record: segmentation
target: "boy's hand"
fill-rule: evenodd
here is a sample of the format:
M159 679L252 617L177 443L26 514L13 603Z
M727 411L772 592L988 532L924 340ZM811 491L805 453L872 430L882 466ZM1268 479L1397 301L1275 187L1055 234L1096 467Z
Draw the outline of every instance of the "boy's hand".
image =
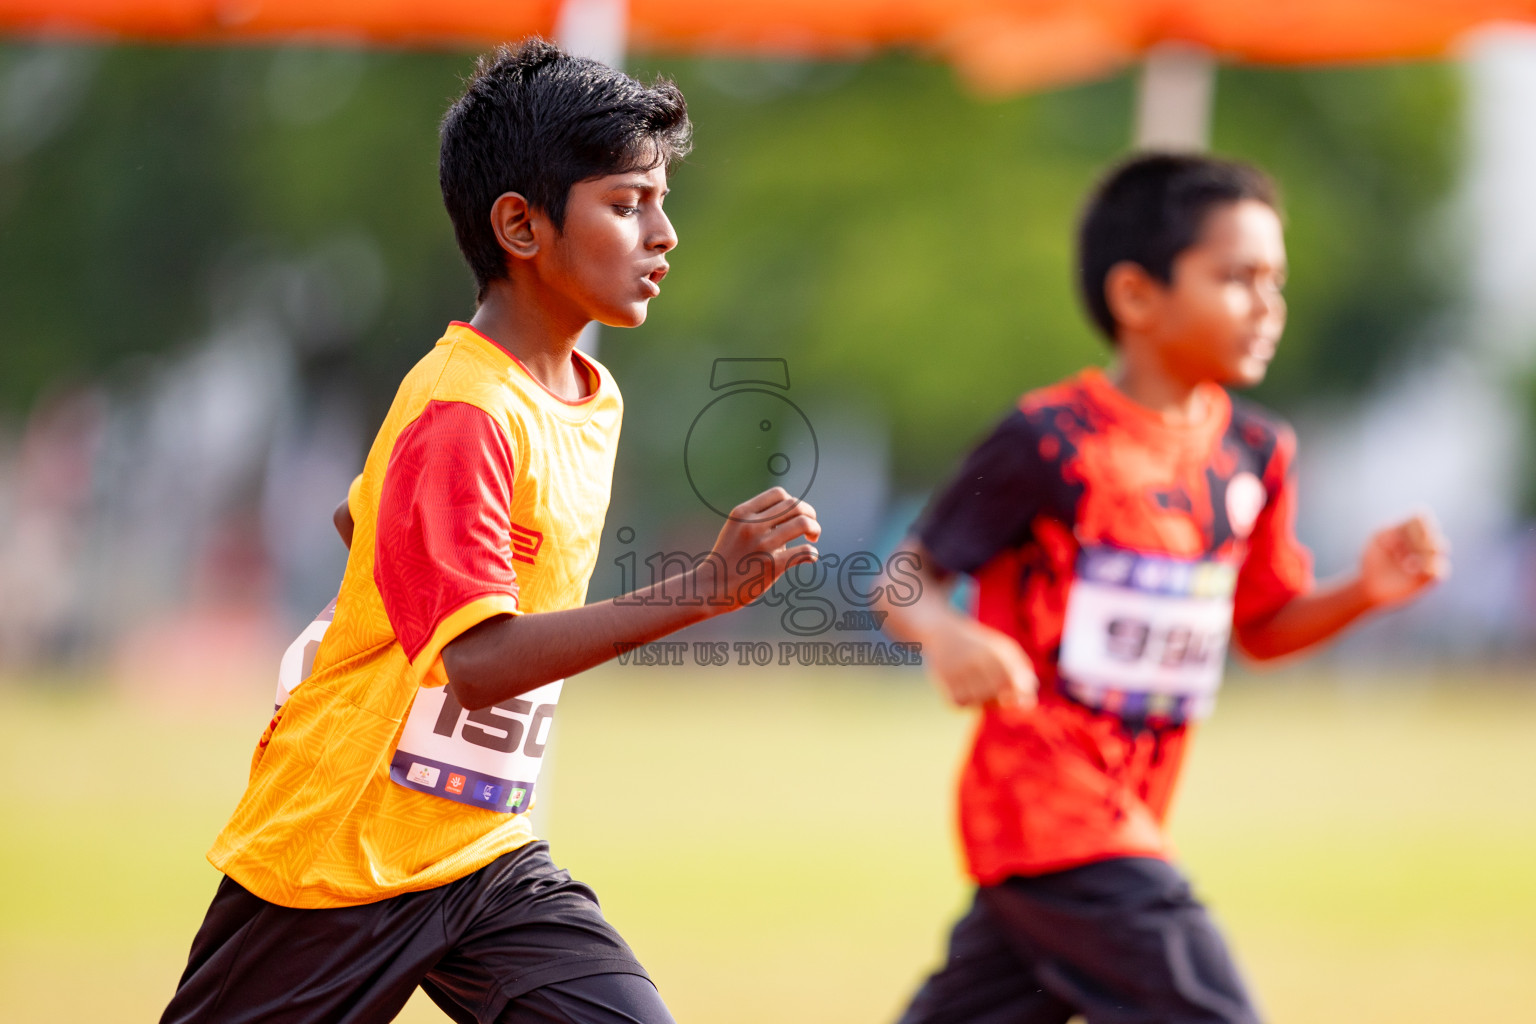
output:
M1404 522L1379 530L1368 541L1361 559L1360 582L1369 601L1376 606L1395 604L1411 597L1429 585L1447 576L1450 570L1447 544L1432 516L1424 512Z
M822 531L813 507L789 494L784 488L776 486L736 506L721 531L708 559L694 570L701 575L698 593L724 595L730 602L720 610L730 610L750 602L763 593L792 565L815 561L819 556L817 549L809 544L790 547L790 543L801 536L811 543L819 538Z
M1012 638L997 630L973 620L956 616L946 621L945 626L930 633L925 650L931 671L950 700L960 706L979 705L994 702L1005 706L1028 707L1036 701L1037 679L1025 653Z

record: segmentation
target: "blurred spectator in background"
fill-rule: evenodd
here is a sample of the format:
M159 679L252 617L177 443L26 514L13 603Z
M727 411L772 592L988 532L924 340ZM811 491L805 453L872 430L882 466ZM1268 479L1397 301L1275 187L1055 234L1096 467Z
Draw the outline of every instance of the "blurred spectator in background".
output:
M99 389L82 387L58 390L39 401L13 450L1 448L0 461L0 666L30 670L52 667L77 656L88 633L88 604L81 558L88 548L97 460L106 421L106 397Z

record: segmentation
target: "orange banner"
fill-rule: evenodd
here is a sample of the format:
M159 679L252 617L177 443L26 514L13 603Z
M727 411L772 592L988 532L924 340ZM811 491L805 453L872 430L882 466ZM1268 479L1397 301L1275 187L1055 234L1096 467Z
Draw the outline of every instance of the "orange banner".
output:
M982 89L1005 90L1083 78L1114 69L1161 41L1186 41L1203 45L1227 59L1275 63L1335 62L1440 55L1468 30L1496 21L1536 22L1536 0L835 0L633 0L627 29L632 48L643 52L847 56L898 46L943 57ZM0 32L34 37L181 41L305 41L417 47L479 47L532 34L552 34L561 0L0 0Z

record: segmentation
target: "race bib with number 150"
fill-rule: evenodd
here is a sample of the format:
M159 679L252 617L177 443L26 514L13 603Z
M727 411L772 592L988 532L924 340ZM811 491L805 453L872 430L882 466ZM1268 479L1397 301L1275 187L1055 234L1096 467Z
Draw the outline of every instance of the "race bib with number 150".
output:
M499 813L522 813L529 811L563 682L559 679L499 704L474 711L465 710L443 686L418 689L390 767L390 780L406 788ZM319 645L335 614L334 600L291 644L280 663L275 705L279 709L309 674Z

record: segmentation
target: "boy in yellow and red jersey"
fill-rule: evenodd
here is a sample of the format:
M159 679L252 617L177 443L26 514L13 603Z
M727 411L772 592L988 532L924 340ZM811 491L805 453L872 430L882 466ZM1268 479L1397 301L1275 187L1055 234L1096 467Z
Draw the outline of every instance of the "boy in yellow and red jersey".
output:
M1283 328L1286 257L1274 186L1254 168L1203 157L1154 155L1131 160L1109 175L1089 201L1078 236L1080 280L1088 310L1115 347L1111 371L1090 370L1023 397L935 499L906 544L923 561L921 598L909 608L889 607L888 629L919 643L944 691L958 704L981 706L980 722L960 783L960 827L977 899L952 933L947 963L918 991L901 1024L1063 1024L1079 1013L1091 1024L1255 1024L1259 1017L1215 927L1171 859L1163 826L1192 725L1212 709L1230 636L1254 659L1280 657L1323 642L1369 611L1406 600L1448 571L1444 546L1427 516L1384 529L1369 539L1356 575L1315 586L1309 555L1294 537L1293 433L1270 414L1230 398L1223 386L1250 386L1262 380ZM962 572L977 580L974 618L952 610L947 595Z
M690 128L682 95L666 81L647 88L619 72L537 41L487 56L443 121L440 176L444 200L480 292L473 320L454 324L404 379L348 500L353 523L347 573L306 677L287 694L257 748L247 791L208 856L224 874L164 1022L370 1022L391 1020L419 984L454 1021L668 1024L672 1019L631 951L604 919L590 890L554 866L526 817L563 679L612 657L619 646L646 642L737 605L795 563L812 559L819 530L813 509L776 488L737 506L708 557L690 571L619 602L584 605L606 510L623 404L608 370L574 349L579 332L593 320L617 327L642 324L677 240L662 207L669 163L688 148ZM675 604L682 592L709 600Z

